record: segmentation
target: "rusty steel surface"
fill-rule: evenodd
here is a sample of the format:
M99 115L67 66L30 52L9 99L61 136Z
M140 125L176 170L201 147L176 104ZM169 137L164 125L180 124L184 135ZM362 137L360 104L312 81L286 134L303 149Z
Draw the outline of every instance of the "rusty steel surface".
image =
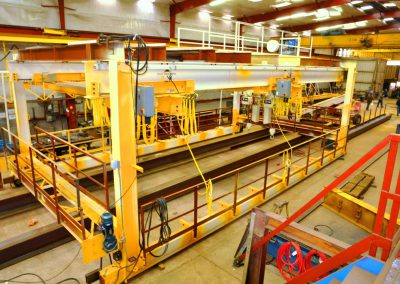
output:
M41 205L31 193L26 193L24 194L23 194L0 200L0 219L4 219L3 218L11 215L14 214L27 207L32 208L31 206L38 207Z
M0 243L0 269L2 269L18 262L36 255L70 241L74 239L70 233L62 226L55 223L31 231L20 235L11 239L1 242Z

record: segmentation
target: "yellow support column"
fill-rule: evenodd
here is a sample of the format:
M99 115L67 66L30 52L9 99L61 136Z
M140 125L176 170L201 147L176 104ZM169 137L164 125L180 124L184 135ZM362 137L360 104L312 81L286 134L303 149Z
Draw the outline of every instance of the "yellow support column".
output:
M109 62L109 88L111 108L111 118L112 160L119 162L119 169L114 169L114 179L116 218L114 226L120 249L122 253L122 261L117 265L112 265L101 270L101 279L106 283L120 283L129 278L140 264L137 260L140 252L139 239L138 206L138 202L136 160L136 147L134 105L132 93L133 91L133 86L129 67L121 61L113 60Z
M347 69L347 75L346 86L342 111L341 122L341 128L339 132L338 141L338 147L344 147L347 142L347 139L344 139L347 137L350 120L351 109L353 96L356 77L356 61L346 61L343 67Z

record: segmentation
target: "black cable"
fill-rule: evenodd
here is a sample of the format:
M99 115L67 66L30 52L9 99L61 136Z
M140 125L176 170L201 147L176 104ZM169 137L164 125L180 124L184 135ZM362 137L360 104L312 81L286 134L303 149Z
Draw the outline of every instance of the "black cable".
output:
M319 225L315 225L314 228L315 231L319 232L321 230L318 228L323 227L324 227L328 229L329 231L328 235L331 236L333 235L334 231L330 226L322 224L317 224Z
M79 284L80 284L79 280L75 278L68 278L64 279L54 284L58 284L63 283L67 281L73 281Z
M16 276L7 280L0 280L0 283L6 282L21 283L27 283L25 284L32 283L41 283L45 284L49 281L57 277L66 271L74 262L78 256L81 250L81 248L80 246L76 254L73 259L69 262L67 266L65 267L59 272L55 275L45 280L41 277L38 275L34 273L24 273ZM13 280L24 276L28 276L26 275L31 275L36 277L40 279L40 281L15 281ZM65 281L75 279L73 280L80 284L79 280L78 280L74 278L68 278L56 283L57 284L61 283Z
M148 225L147 244L149 244L150 235L150 231L151 227L153 211L156 212L160 219L160 228L159 235L158 244L163 245L165 244L163 252L159 256L150 251L148 252L154 257L159 257L164 256L168 249L168 242L170 238L171 234L171 229L168 223L169 222L168 213L168 209L167 202L165 198L159 198L153 204L148 215L149 220Z
M14 44L13 44L6 54L0 59L0 63L1 62L7 58L13 49L20 49Z
M5 280L0 280L1 283L11 282L16 283L41 283L46 284L45 280L41 277L38 275L34 273L25 273L18 275L12 278ZM19 278L25 276L34 276L41 280L37 282L30 282L14 281L14 279L18 279Z

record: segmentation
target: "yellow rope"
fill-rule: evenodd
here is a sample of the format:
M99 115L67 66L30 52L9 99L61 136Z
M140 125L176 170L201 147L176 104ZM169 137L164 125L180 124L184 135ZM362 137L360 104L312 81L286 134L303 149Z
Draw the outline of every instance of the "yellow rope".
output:
M197 133L197 127L194 96L193 98L186 99L188 98L183 99L182 106L182 118L177 117L178 124L183 135L193 134ZM184 140L190 153L196 168L202 179L204 183L205 188L205 192L198 192L198 194L202 196L206 196L207 210L208 214L211 214L212 210L212 206L213 198L212 199L213 190L212 179L206 180L197 161L189 144L187 135L184 139Z
M105 102L105 98L94 98L86 99L85 102L84 113L85 111L85 119L87 122L87 110L92 110L93 118L93 125L96 126L106 125L109 126L110 124L110 118L108 113L108 109Z
M203 192L198 192L199 195L206 196L208 214L211 214L212 210L212 204L213 200L212 195L213 189L212 180L210 179L207 181L204 176L196 159L189 144L187 140L187 137L184 138L184 139L196 167L199 173L203 180L205 187L205 191Z

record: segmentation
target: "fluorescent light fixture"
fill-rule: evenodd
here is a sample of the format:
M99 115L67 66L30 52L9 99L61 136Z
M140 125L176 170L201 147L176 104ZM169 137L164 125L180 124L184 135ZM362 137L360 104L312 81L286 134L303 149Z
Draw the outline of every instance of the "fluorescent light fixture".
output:
M392 21L395 19L392 17L388 17L390 18L385 18L382 20L387 21Z
M269 28L272 29L276 29L280 26L278 25L274 24L276 25L270 25Z
M91 44L97 43L97 40L95 39L91 40L86 40L78 41L68 42L67 46L68 45L76 45Z
M349 23L351 24L345 24L343 25L343 29L353 29L357 27L354 23Z
M329 11L326 9L319 9L315 12L315 16L318 18L323 18L329 16Z
M315 14L313 13L308 13L300 12L302 13L298 13L291 15L291 18L295 19L296 18L300 18L307 17Z
M373 6L369 5L365 5L367 6L363 6L359 8L364 11L367 10L373 9Z
M225 15L221 18L228 20L232 19L234 17L231 15Z
M226 2L228 1L226 0L215 0L211 2L208 4L211 6L217 6Z
M100 4L105 5L111 5L116 4L116 0L97 0Z
M330 18L330 16L325 16L327 17L315 18L312 20L316 21L321 21L326 20Z
M311 35L311 30L306 30L308 31L303 31L302 34L303 36L310 37Z
M351 3L349 4L355 5L363 3L363 1L351 1Z
M319 31L324 31L329 30L341 28L344 26L342 25L336 25L334 26L330 26L317 28L316 31L321 32Z
M270 5L275 8L280 8L288 6L292 4L293 3L287 2L282 2L274 5Z
M256 23L255 22L254 26L261 27L262 27L262 23L260 22Z
M210 14L213 12L206 10L201 10L203 11L199 11L199 13L198 13L200 18L203 20L208 20L210 18Z
M384 3L383 6L386 7L394 7L398 6L394 3L388 2L390 3Z
M329 30L332 28L330 27L320 27L316 29L317 32Z
M150 13L154 11L154 6L153 4L155 0L139 0L138 2L137 0L137 5L140 10L144 12L150 12Z
M275 20L277 21L281 21L291 19L301 18L310 16L314 15L314 12L309 13L301 12L302 13L298 13L288 16L280 17Z
M400 60L388 60L387 62L387 66L400 66Z
M362 26L366 26L367 25L367 21L358 21L360 22L356 22L355 25L361 27Z
M329 14L331 17L341 16L342 12L334 10L335 11L330 11Z
M263 0L249 0L249 2L261 2Z

